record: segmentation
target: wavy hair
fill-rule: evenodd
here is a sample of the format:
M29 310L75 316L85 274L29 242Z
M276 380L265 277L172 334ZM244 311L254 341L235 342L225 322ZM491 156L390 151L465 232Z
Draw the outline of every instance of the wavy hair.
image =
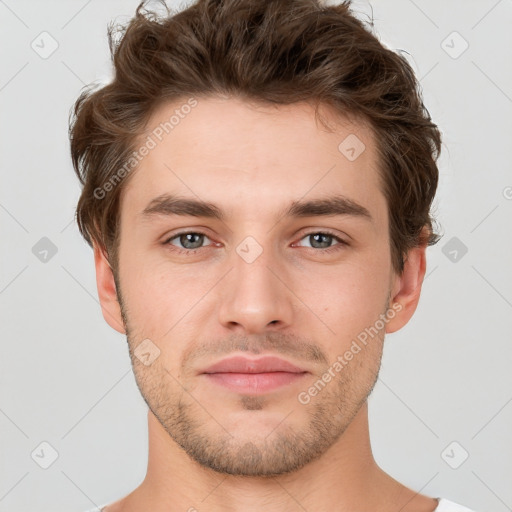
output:
M422 101L419 84L410 65L402 55L385 47L365 24L350 11L350 0L329 7L320 0L200 0L175 14L161 1L165 14L149 10L144 1L139 4L134 17L124 26L108 24L108 39L115 73L113 81L99 89L86 88L76 101L70 114L69 132L72 163L83 188L75 211L80 233L91 246L95 243L105 252L114 271L118 263L120 199L123 188L132 173L119 179L119 171L131 157L151 115L159 105L193 96L233 95L249 101L270 104L289 104L304 101L316 103L315 116L321 103L329 105L343 116L355 115L368 122L375 136L380 183L388 205L390 248L394 270L401 275L408 250L419 245L434 245L441 237L433 231L430 209L438 183L437 159L441 149L441 136ZM119 182L100 198L95 190L105 190L116 176Z

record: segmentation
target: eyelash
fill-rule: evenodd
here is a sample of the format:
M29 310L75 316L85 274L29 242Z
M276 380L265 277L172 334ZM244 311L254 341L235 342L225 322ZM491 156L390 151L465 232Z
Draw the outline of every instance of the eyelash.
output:
M312 235L317 234L326 235L335 239L340 244L324 249L319 249L304 247L317 252L325 253L329 254L341 250L349 244L330 231L326 230L322 231L312 231L303 235L300 240ZM166 239L163 243L163 245L170 247L172 251L181 254L192 255L201 250L207 247L202 247L195 249L180 249L169 242L183 235L192 234L201 235L209 238L207 234L199 231L186 231L175 234L171 237Z

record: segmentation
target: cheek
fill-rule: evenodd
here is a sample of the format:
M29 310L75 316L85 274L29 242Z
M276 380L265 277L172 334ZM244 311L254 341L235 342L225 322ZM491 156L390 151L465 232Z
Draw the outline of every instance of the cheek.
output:
M130 324L137 332L139 337L147 337L161 343L171 339L174 347L179 343L178 338L182 339L187 336L184 332L194 316L194 309L217 280L216 276L203 277L190 265L183 265L180 269L176 266L171 266L168 262L149 258L136 261L127 257L122 278L123 297L127 307Z
M374 325L380 314L384 313L388 291L387 275L383 265L381 269L375 260L372 265L365 262L341 266L335 270L333 267L328 275L316 280L317 286L308 290L307 303L311 308L330 329L333 340L333 350L339 350L341 346L350 345L351 341L367 328Z

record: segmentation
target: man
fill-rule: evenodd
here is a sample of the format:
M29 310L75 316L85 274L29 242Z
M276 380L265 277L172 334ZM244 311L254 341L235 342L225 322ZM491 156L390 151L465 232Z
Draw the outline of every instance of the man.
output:
M200 0L181 12L167 17L148 16L141 4L117 46L109 32L115 67L114 82L93 93L85 91L77 101L70 130L73 164L84 188L76 210L80 231L94 250L98 290L104 318L112 328L125 335L138 387L148 406L149 456L146 478L136 490L102 509L107 512L160 511L306 511L439 512L470 510L445 499L429 497L404 486L382 470L373 459L369 437L367 400L378 377L385 335L401 329L415 313L426 268L426 247L437 242L429 211L437 186L441 136L421 101L413 71L404 59L384 47L349 10L349 4L327 7L314 0Z

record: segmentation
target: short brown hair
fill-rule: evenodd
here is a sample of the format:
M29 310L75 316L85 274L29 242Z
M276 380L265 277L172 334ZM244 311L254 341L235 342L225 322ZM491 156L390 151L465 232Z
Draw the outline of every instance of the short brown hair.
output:
M350 10L350 0L338 5L326 6L319 0L200 0L178 13L172 13L162 0L167 13L165 17L147 9L144 1L138 5L135 15L126 26L108 25L108 36L115 72L113 82L99 89L83 91L74 105L69 131L73 166L83 186L76 213L80 233L91 246L93 241L105 252L114 271L118 263L120 198L123 186L132 173L124 177L100 199L96 190L104 190L130 157L151 115L160 104L190 97L233 95L249 101L270 104L290 104L302 101L315 102L315 116L320 104L327 104L343 115L355 115L369 122L378 151L381 185L388 204L390 247L394 270L401 275L407 251L415 246L435 244L441 237L433 232L430 210L438 182L437 160L441 146L440 133L423 104L418 82L411 67L403 56L385 47ZM122 37L115 43L116 30Z

